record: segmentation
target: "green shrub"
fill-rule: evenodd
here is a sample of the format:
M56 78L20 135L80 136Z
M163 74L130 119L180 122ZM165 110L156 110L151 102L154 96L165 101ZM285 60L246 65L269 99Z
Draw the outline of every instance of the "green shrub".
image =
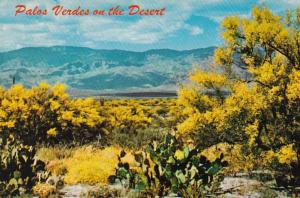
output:
M45 181L48 175L44 170L45 165L42 161L35 159L35 151L34 147L24 145L17 140L12 136L7 137L9 138L0 138L0 197L8 197L12 196L21 195L30 192L32 187L39 181Z

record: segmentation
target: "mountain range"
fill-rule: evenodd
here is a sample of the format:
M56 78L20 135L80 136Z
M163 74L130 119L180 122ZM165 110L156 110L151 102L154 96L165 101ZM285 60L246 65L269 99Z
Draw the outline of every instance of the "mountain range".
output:
M59 82L67 85L73 94L84 93L108 93L121 92L144 91L175 91L179 83L185 80L188 73L194 64L203 67L207 67L211 60L215 47L202 48L191 50L179 51L167 49L160 49L141 52L118 50L99 50L80 47L58 46L53 47L36 47L24 48L12 51L0 53L0 85L7 87L11 87L14 78L17 83L22 83L25 87L30 87L38 84L42 81L54 84Z

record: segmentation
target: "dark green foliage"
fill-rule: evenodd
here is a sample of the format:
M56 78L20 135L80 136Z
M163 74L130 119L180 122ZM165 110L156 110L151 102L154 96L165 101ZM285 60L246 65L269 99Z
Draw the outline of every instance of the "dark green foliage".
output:
M281 171L274 175L276 176L275 177L276 183L278 187L283 187L289 189L293 189L300 186L300 168L298 164L293 162L289 167L289 170L285 170L288 169L285 167L280 170ZM285 173L287 174L282 174Z
M199 156L200 150L197 148L189 147L185 147L180 144L175 137L171 135L167 135L162 143L158 145L152 144L148 146L147 151L150 155L151 160L156 164L154 168L156 175L164 189L168 189L170 188L172 192L180 194L189 197L194 196L198 197L199 196L207 191L213 191L215 187L215 177L223 168L223 167L227 166L227 162L223 161L223 154L217 159L213 162L208 161L205 156Z
M134 181L136 176L134 171L131 170L129 164L127 163L122 162L122 158L126 155L125 151L121 151L120 155L118 157L119 162L118 164L118 168L116 169L116 173L114 176L110 176L109 181L111 183L119 183L126 187L131 188L135 188L135 183Z
M127 187L147 193L151 192L155 192L155 195L163 196L171 193L175 193L181 196L188 197L200 197L216 191L222 178L220 173L223 167L227 166L227 162L223 161L223 154L219 158L212 162L208 161L205 156L199 156L200 151L196 148L182 146L174 136L168 134L162 143L158 144L154 143L149 145L145 152L135 154L135 159L140 165L141 172L137 172L131 168L130 168L128 163L123 163L122 159L126 154L125 152L121 152L119 159L119 163L115 175L109 178L112 183L120 183Z
M21 195L30 191L33 186L39 181L43 181L47 179L47 174L44 170L45 165L42 161L35 159L35 151L34 147L24 145L18 141L12 136L7 137L9 138L0 138L0 197L8 197L12 196Z

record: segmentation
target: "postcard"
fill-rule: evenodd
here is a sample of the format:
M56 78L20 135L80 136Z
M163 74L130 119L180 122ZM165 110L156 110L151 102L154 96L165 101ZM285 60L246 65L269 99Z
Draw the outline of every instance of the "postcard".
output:
M300 197L300 0L85 0L0 0L0 197L94 197L177 197L188 198L211 197Z

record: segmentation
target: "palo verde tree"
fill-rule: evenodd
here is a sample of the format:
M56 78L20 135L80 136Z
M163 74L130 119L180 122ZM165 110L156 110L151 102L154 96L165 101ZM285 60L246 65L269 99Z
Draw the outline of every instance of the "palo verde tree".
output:
M182 109L180 118L181 122L177 127L180 135L192 137L197 140L200 145L206 147L221 142L226 142L232 144L241 144L248 148L248 152L261 156L263 154L276 156L281 163L291 163L299 168L300 158L300 33L300 10L290 11L283 17L274 15L266 8L253 7L251 18L229 17L222 22L224 45L215 51L215 58L216 66L207 71L198 70L191 73L190 77L192 85L183 87L179 92L179 98L178 102Z

